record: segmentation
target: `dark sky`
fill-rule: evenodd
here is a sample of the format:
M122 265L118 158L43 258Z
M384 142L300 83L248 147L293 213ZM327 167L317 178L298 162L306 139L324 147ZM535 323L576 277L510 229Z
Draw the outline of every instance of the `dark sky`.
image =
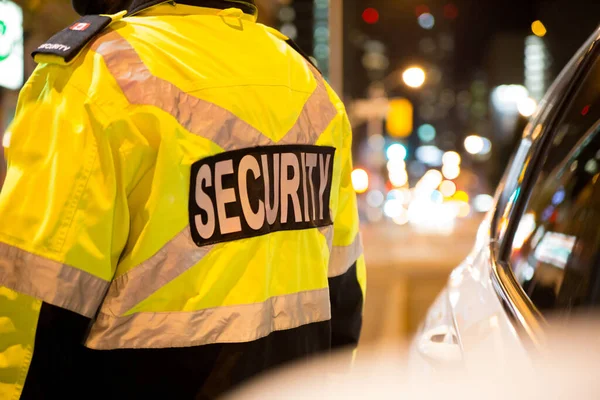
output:
M346 0L345 9L347 25L345 34L350 36L359 31L367 34L370 38L379 40L385 43L391 63L390 70L419 60L418 40L428 35L433 37L443 31L453 33L455 40L454 67L454 81L467 83L472 77L473 71L485 68L491 40L499 34L515 34L525 36L531 34L530 27L534 20L541 19L549 30L546 39L555 61L551 72L555 76L580 45L590 34L600 21L600 1L580 0L398 0ZM436 19L436 26L430 31L426 31L418 26L415 9L420 4L428 6ZM374 25L366 25L359 16L366 7L376 7L380 13L380 21ZM459 15L453 22L443 19L443 6L448 3L453 3L458 7ZM353 50L351 45L347 43L346 48L349 57L345 63L360 64L360 50ZM353 97L359 94L361 85L356 78L349 88ZM352 71L353 66L345 72L351 77L358 76L360 71ZM523 52L523 48L517 48L517 52Z

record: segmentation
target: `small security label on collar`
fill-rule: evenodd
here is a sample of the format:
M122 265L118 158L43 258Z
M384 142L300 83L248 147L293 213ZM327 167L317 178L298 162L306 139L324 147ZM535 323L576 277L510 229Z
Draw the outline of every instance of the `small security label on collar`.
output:
M199 161L192 165L191 174L189 206L189 219L192 239L200 246L258 236L285 230L299 230L331 225L330 204L335 148L305 145L284 145L252 148L222 153Z

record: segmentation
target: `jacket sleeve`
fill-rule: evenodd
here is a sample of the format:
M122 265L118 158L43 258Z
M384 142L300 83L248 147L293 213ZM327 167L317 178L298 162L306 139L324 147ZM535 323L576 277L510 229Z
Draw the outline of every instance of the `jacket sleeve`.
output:
M69 78L61 67L48 65L35 73L21 93L16 118L5 134L3 143L7 162L7 173L0 197L0 398L19 398L31 361L38 353L36 337L45 334L39 329L61 329L61 321L56 319L53 324L41 324L40 312L47 306L67 311L77 318L89 319L94 316L104 296L127 238L129 218L124 190L125 183L118 172L119 154L112 149L110 126L106 118L92 103L82 91L69 85ZM49 369L60 370L64 356L42 363ZM79 345L82 338L78 338L73 345Z
M352 162L352 130L348 119L344 111L343 120L343 147L337 151L341 159L341 175L339 193L338 206L334 222L333 246L330 257L329 274L332 320L332 344L334 348L345 346L354 346L358 344L362 323L362 312L365 299L366 283L366 271L361 238L359 231L359 221L356 196L351 182Z

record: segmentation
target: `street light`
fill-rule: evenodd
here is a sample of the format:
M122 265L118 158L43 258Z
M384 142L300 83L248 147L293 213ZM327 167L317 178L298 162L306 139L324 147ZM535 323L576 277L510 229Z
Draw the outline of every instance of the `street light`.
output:
M403 72L402 76L404 83L408 86L412 88L420 88L425 82L426 76L425 72L422 68L418 67L410 67Z

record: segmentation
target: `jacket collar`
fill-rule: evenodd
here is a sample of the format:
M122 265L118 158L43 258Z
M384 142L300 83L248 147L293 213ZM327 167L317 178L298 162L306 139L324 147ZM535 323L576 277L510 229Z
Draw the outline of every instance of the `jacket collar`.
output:
M187 5L201 7L218 9L237 8L241 9L245 14L255 15L257 11L254 0L178 0L176 3ZM133 0L129 8L128 15L132 15L154 6L164 3L175 3L173 0Z

